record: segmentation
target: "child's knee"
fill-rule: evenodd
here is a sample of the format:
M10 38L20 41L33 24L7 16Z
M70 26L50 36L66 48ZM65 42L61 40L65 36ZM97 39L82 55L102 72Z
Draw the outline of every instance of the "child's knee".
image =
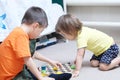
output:
M100 63L99 68L100 70L104 71L108 71L109 69L107 64Z
M99 61L95 60L91 60L91 62L90 62L92 67L98 67L99 65Z

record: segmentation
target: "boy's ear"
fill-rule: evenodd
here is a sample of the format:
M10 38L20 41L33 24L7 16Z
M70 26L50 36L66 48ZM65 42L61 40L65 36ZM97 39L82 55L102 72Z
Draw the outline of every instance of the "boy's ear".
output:
M34 24L33 22L33 27L36 28L39 26L39 23L35 22Z

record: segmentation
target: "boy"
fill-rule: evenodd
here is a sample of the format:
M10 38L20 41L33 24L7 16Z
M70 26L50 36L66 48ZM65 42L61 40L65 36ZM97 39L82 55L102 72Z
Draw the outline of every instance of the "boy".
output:
M67 15L62 15L59 19L56 25L56 32L60 33L62 35L67 39L69 40L73 40L77 39L77 48L78 46L77 55L75 61L76 68L73 73L74 78L75 77L78 76L78 75L80 71L83 59L85 53L85 49L87 49L93 52L94 53L90 61L92 66L95 67L99 67L100 70L107 71L111 69L120 64L120 57L118 57L119 49L117 45L114 41L113 38L102 32L95 29L93 29L86 27L82 26L82 24L79 20L79 19L69 14L65 14Z
M30 7L26 12L22 20L22 23L20 27L16 27L7 37L0 45L0 80L10 80L14 79L17 74L22 71L24 64L25 64L32 74L39 80L55 80L52 78L44 78L39 74L41 74L38 70L34 63L32 58L31 57L29 46L29 39L33 39L37 38L42 31L47 27L48 23L46 13L41 8L37 7ZM62 65L59 62L55 61L53 61L42 56L42 55L36 54L39 56L34 58L41 58L41 60L48 62L55 66L60 65Z

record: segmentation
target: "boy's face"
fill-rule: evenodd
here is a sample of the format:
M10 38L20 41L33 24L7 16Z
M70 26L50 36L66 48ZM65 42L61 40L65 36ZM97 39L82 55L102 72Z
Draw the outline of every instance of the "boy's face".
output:
M38 24L34 25L33 24L33 29L31 31L29 35L30 39L35 39L39 37L40 36L40 32L41 34L42 32L45 28Z
M67 34L63 32L60 32L61 35L65 38L69 40L75 40L75 37L73 35Z

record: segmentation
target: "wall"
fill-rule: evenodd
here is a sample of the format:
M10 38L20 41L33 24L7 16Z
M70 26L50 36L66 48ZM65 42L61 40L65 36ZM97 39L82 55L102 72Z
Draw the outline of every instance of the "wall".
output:
M0 41L3 41L6 37L13 29L14 28L17 26L20 26L21 25L21 21L24 14L27 9L32 6L36 6L40 7L45 10L46 13L48 18L48 27L43 31L41 35L44 35L49 34L55 31L55 25L59 16L60 16L66 12L66 7L64 3L64 0L0 0Z
M93 2L88 1L88 2L85 3L86 0L85 1L78 0L78 3L77 0L73 1L73 4L72 2L68 2L69 1L71 0L67 0L67 10L69 14L70 13L77 16L83 23L86 27L87 26L98 29L114 37L116 42L119 43L120 43L120 18L119 13L120 15L120 1L116 2L114 0L112 5L112 0L110 0L109 4L107 1L106 3L101 1L102 2L96 2L93 0L92 0ZM104 0L106 1L108 0ZM79 2L81 1L81 3Z

